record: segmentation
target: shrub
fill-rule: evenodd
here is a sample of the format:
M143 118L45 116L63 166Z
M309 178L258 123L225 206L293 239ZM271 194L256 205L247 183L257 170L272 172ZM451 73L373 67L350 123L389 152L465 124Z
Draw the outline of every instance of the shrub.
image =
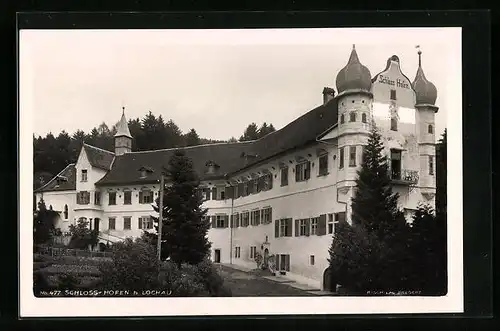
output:
M41 271L37 271L33 273L33 288L35 296L38 296L39 292L42 291L50 290L53 285L50 282L47 275Z
M80 283L80 282L76 276L75 278L75 275L71 273L63 273L58 275L58 288L62 290L69 289L73 289L77 288Z
M59 264L52 264L43 270L48 274L71 274L74 276L85 276L83 275L92 276L100 276L101 272L98 267L90 265L71 265L67 264L63 265Z
M231 296L230 290L224 286L224 280L218 272L216 267L214 266L212 262L208 260L204 260L196 266L196 273L200 282L203 283L206 290L211 296L218 296L216 297L225 296Z
M54 258L48 255L38 254L34 254L34 262L53 262L54 260Z
M155 289L158 285L158 274L159 266L154 247L143 241L138 240L134 242L132 239L128 238L124 241L113 245L113 259L109 262L103 262L99 267L102 277L101 287L119 290L136 290Z

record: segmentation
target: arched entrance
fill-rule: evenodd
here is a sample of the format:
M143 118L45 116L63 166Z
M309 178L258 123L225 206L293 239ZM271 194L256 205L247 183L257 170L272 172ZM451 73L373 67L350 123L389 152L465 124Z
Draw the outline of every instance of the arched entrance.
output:
M106 251L107 249L106 243L105 245L103 242L100 242L99 245L99 251Z
M331 270L330 268L326 268L323 274L323 289L326 291L330 291L334 292L335 290L335 286L331 283L333 282Z

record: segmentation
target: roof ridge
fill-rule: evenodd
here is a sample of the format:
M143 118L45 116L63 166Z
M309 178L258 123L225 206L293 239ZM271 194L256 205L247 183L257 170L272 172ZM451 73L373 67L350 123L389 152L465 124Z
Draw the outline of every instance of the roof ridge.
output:
M148 153L154 152L169 151L180 150L191 149L201 147L211 146L230 145L242 144L246 144L257 141L258 140L251 140L253 141L232 142L212 143L190 146L179 147L175 147L162 149L153 150L139 151L129 152L123 155L129 154Z
M41 187L35 190L35 192L39 192L40 191L51 183L67 169L71 166L75 166L77 164L75 163L70 163L57 174L51 178L48 182Z
M86 146L93 148L97 150L109 153L115 155L115 153L101 148L88 144L84 142L83 145Z

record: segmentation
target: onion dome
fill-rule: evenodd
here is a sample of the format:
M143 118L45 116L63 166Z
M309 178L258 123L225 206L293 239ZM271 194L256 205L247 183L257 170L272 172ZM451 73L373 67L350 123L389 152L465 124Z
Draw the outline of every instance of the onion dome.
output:
M116 127L117 131L115 135L115 137L124 136L131 138L132 138L130 133L126 118L125 119L124 111L124 107L122 107L122 116L119 122Z
M339 94L347 90L361 90L370 91L371 87L371 76L370 72L367 67L366 67L360 63L357 53L355 49L355 44L353 47L349 60L347 64L344 68L340 70L336 78L336 83L337 89Z
M416 105L424 104L431 105L435 105L437 97L437 90L434 84L427 80L424 74L421 64L421 52L419 49L418 53L419 57L419 66L417 71L416 76L412 84L414 90L416 95Z

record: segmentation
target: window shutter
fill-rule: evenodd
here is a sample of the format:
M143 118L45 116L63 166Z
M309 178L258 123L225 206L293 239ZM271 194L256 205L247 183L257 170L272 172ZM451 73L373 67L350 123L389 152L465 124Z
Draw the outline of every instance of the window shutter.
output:
M141 190L139 193L139 203L143 203L143 193Z
M299 167L300 169L299 165L296 165L295 170L295 180L298 181L299 181L300 177L300 173L299 169L300 171Z
M296 219L295 222L295 236L298 237L300 235L299 230L299 219Z
M142 218L139 218L138 221L138 229L142 229Z
M274 175L270 174L268 176L268 188L270 191L273 187L273 176Z
M217 189L218 188L214 187L212 189L212 200L217 200Z
M211 224L212 228L216 228L216 216L211 216Z
M224 227L227 228L229 227L229 215L224 215Z
M286 255L285 256L285 261L286 271L290 271L290 255L288 254Z
M279 236L279 220L275 220L275 238L278 238Z
M272 208L269 208L269 219L268 223L272 222Z
M306 164L306 170L305 179L310 179L311 166L311 162L309 160Z
M288 237L292 237L292 232L293 222L292 218L288 218L290 219L287 219L287 228L286 226L287 235Z
M326 214L321 214L319 218L317 230L316 234L319 236L324 235L326 235Z
M305 229L306 236L309 236L310 234L310 229L311 219L309 218L307 219L306 220L306 231Z

